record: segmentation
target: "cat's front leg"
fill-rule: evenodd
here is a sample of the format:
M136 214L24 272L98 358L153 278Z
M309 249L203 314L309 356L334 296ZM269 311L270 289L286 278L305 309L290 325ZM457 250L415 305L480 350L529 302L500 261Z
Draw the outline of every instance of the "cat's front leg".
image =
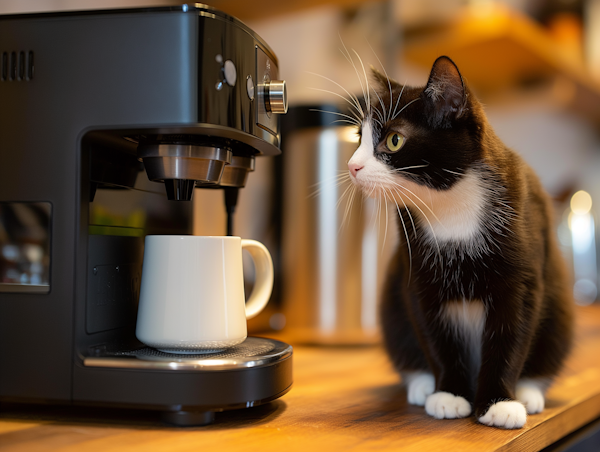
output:
M447 302L442 306L442 315L434 314L434 310L424 306L422 312L430 314L425 316L427 324L427 330L436 333L429 335L429 358L431 367L434 371L436 387L435 391L425 399L425 407L426 413L438 419L448 419L463 418L469 416L472 410L469 400L472 397L470 355L468 348L465 344L463 332L457 327L448 313L454 304Z
M504 401L498 402L490 406L490 409L478 420L483 424L491 426L496 426L504 428L520 428L526 423L526 414L536 414L542 412L545 404L544 395L544 380L531 379L525 379L517 381L515 394L517 401Z
M407 391L407 400L411 405L424 406L427 399L435 390L435 378L430 372L420 371L402 371L401 374L403 382L405 382Z
M536 414L542 412L545 406L545 400L544 393L549 385L550 379L546 378L535 378L533 379L521 379L517 384L515 393L517 400L525 406L528 414Z
M474 406L476 416L479 422L486 425L509 429L522 428L526 422L527 410L523 403L517 400L515 390L530 346L532 333L528 327L532 322L533 310L517 304L516 298L504 297L501 304L497 303L488 305L488 314L482 339L481 364Z
M437 419L450 419L463 418L470 415L472 410L471 405L464 397L443 391L437 391L426 398L425 407L426 413Z

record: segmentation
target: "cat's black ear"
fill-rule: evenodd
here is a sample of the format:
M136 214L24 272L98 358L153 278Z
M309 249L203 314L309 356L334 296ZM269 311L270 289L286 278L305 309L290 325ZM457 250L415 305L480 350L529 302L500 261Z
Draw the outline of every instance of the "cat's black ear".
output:
M371 65L371 71L373 79L376 85L382 90L388 90L390 85L393 87L398 83L382 73L377 69Z
M455 63L449 58L445 56L441 56L434 63L429 78L428 82L421 96L425 102L427 113L432 125L436 127L450 127L453 120L457 119L463 116L467 108L467 98L464 84L460 73Z

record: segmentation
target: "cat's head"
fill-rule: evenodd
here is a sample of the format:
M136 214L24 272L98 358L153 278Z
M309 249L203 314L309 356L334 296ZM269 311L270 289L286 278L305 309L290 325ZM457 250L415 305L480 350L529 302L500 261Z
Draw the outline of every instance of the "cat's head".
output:
M485 121L480 105L471 95L462 78L457 66L447 57L440 57L434 62L426 87L403 86L374 70L375 94L371 95L370 110L360 127L361 143L348 163L351 180L368 195L395 197L403 187L407 190L417 190L421 192L441 192L449 190L460 181L470 167L482 159L481 138Z

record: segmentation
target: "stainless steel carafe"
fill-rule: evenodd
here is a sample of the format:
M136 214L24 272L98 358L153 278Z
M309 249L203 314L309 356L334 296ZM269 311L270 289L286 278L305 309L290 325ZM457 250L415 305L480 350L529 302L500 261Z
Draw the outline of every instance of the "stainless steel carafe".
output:
M383 201L365 198L358 190L353 188L347 174L347 163L358 146L357 127L336 125L334 115L320 114L310 108L293 107L283 125L286 129L283 158L282 291L283 310L286 322L284 331L291 341L322 344L366 344L376 342L378 338L377 305L386 271L386 263L396 243L397 237L389 205L386 222L386 207Z

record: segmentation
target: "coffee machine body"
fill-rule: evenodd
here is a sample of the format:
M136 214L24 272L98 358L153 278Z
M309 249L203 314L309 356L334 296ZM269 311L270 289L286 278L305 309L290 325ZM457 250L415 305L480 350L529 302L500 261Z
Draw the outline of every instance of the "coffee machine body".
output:
M190 234L192 226L192 203L169 200L190 199L194 186L243 186L244 181L229 183L226 179L252 170L254 157L279 153L278 104L285 103L285 95L274 82L278 78L277 59L267 45L244 24L217 10L199 4L173 7L0 16L0 401L120 406L155 409L170 413L172 422L199 423L192 415L257 404L282 396L291 386L291 347L276 341L262 345L269 359L249 351L242 366L224 356L218 365L200 360L176 360L162 356L147 359L134 353L142 346L135 339L135 322L145 234Z

